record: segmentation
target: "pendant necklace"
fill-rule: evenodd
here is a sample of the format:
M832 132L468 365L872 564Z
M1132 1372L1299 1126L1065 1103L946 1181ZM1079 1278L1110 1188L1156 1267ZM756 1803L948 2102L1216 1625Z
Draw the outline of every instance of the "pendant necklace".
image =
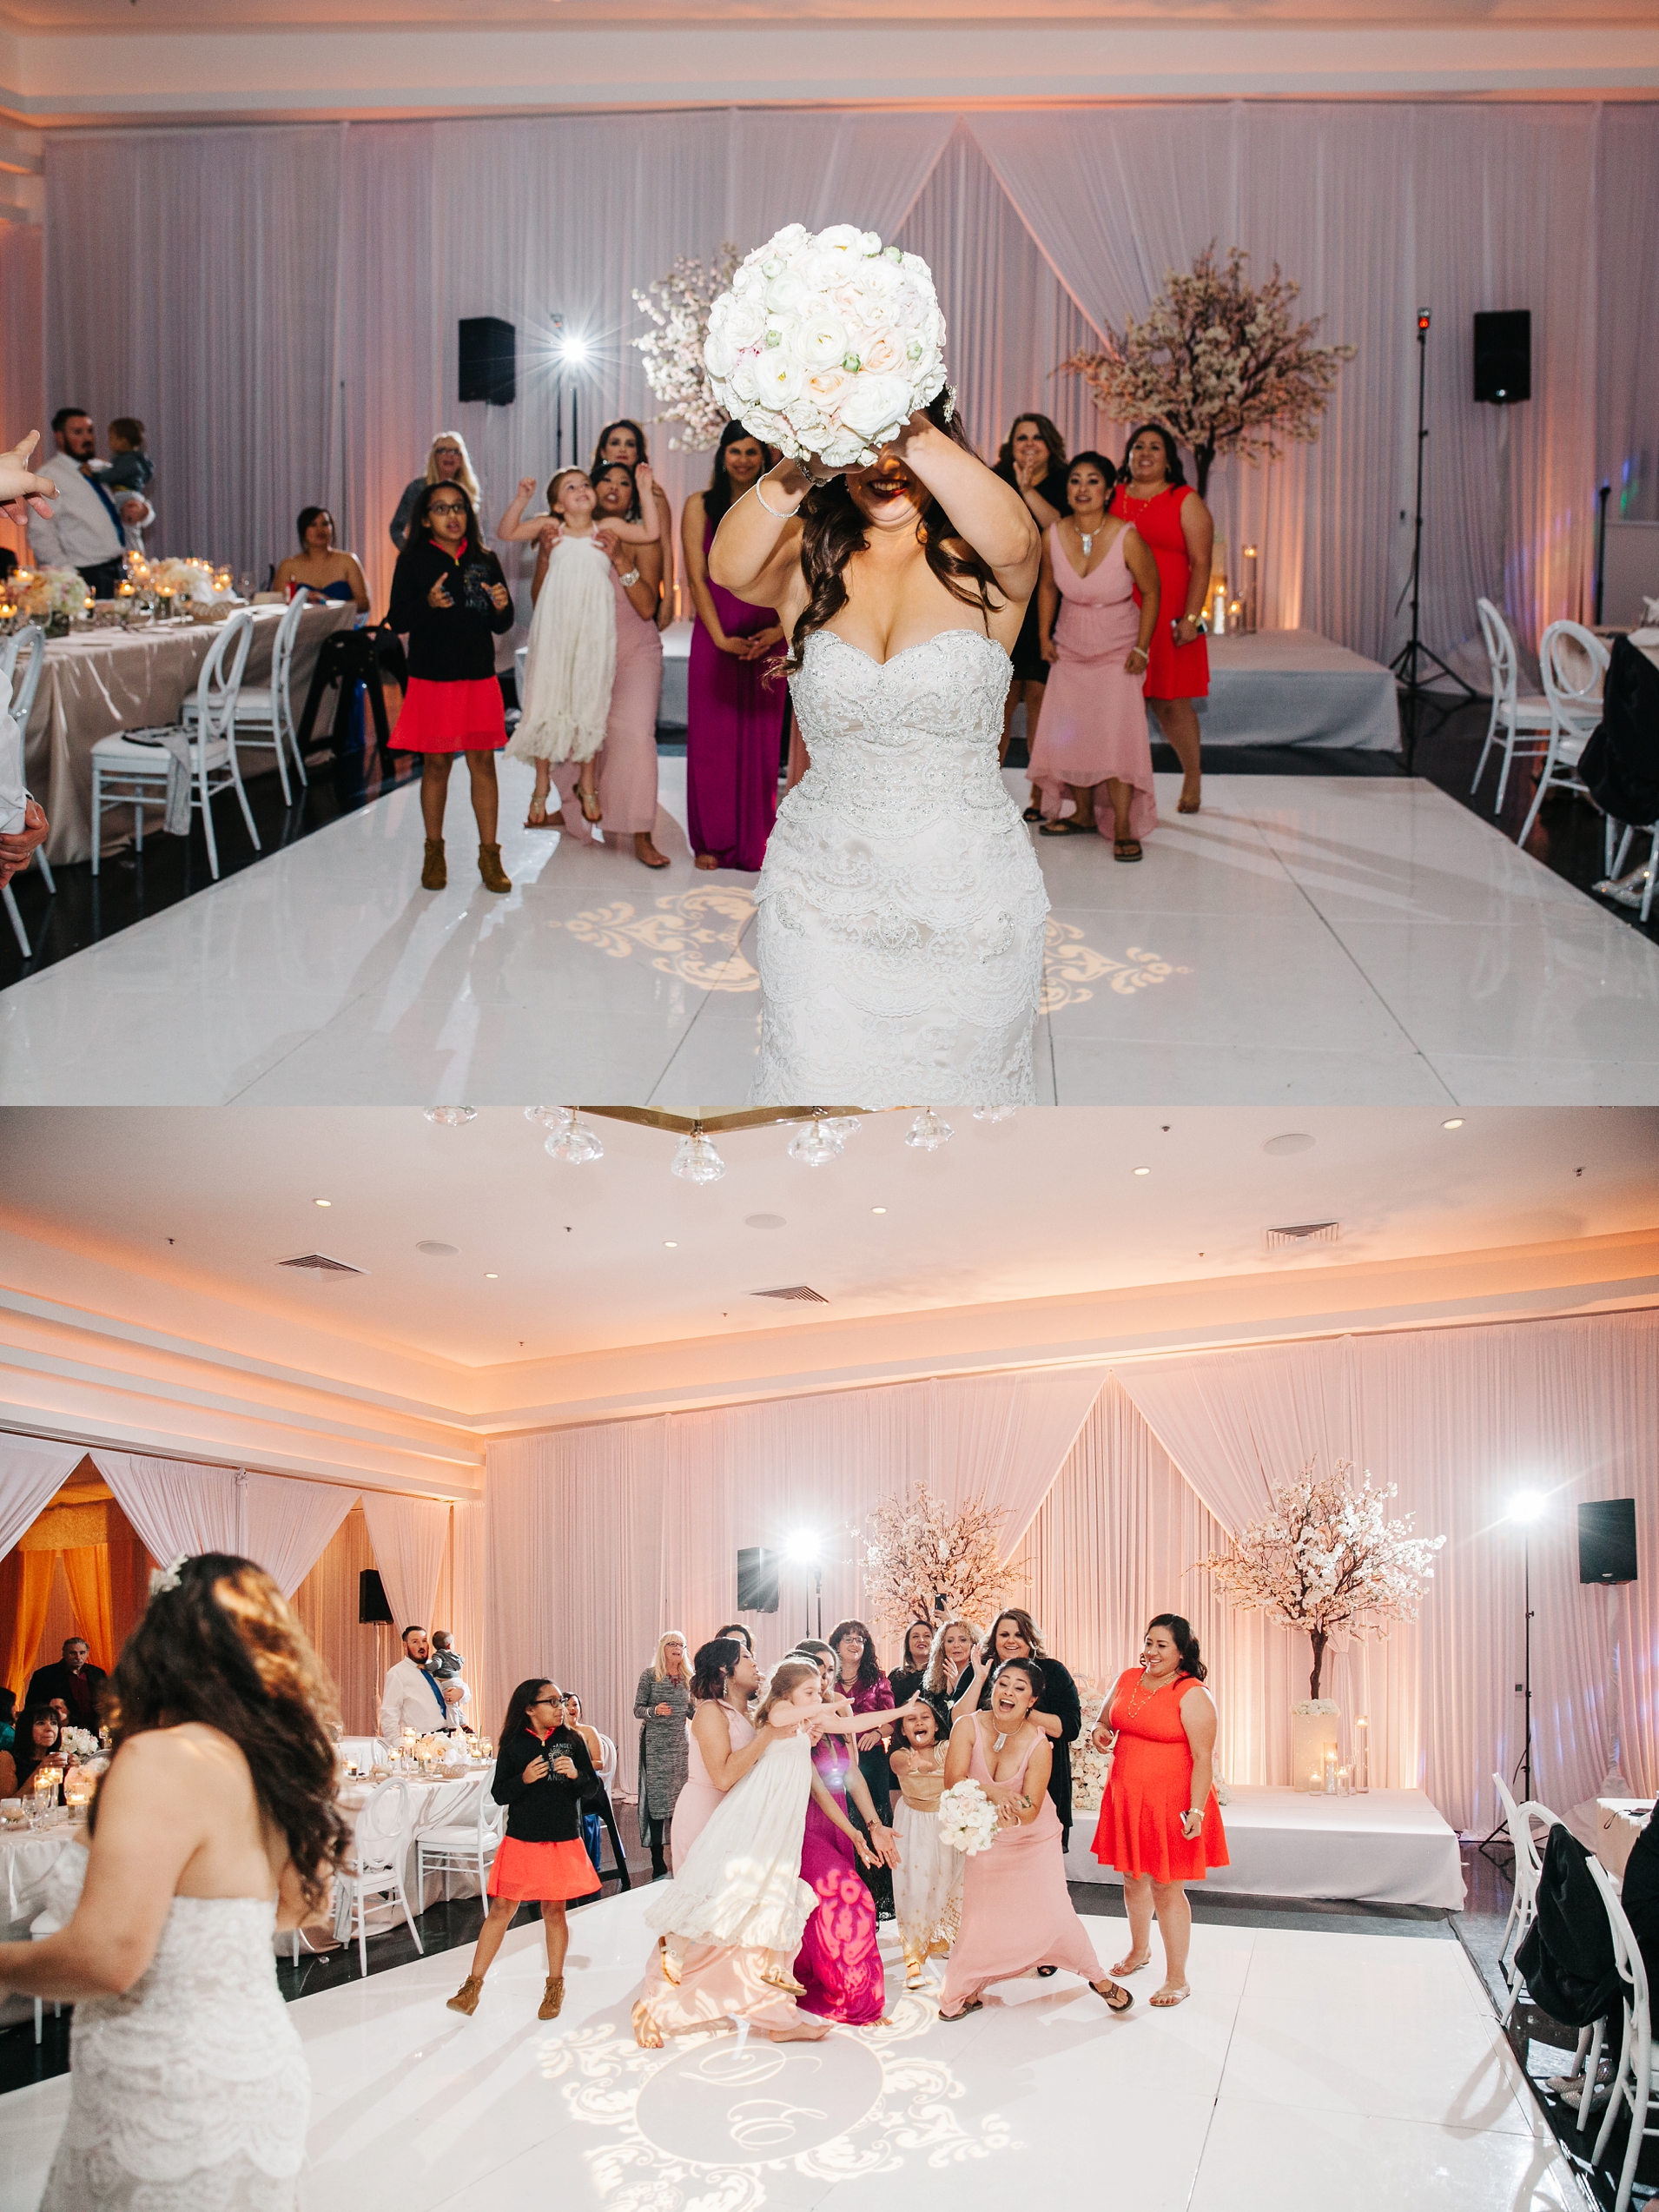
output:
M1091 556L1094 539L1097 533L1085 533L1079 527L1079 535L1084 557L1086 560Z

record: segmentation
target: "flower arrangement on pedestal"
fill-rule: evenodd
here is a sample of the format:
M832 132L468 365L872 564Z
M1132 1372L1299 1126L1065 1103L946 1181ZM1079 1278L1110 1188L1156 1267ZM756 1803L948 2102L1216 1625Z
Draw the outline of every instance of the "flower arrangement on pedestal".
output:
M1061 371L1081 374L1091 387L1095 404L1111 421L1127 422L1147 417L1161 421L1195 456L1198 493L1203 497L1216 457L1238 452L1252 462L1278 457L1281 441L1313 443L1343 363L1356 357L1357 348L1315 343L1323 317L1296 322L1292 312L1300 288L1274 268L1272 278L1259 287L1247 281L1246 253L1234 248L1220 268L1212 242L1186 275L1167 271L1164 288L1141 322L1127 320L1120 334L1107 326L1100 351L1081 350L1061 364Z
M730 287L740 260L739 248L728 242L706 267L699 257L682 256L666 273L631 296L657 327L629 341L641 353L646 381L662 407L653 421L678 421L682 434L669 440L671 449L700 453L714 448L729 417L712 388L704 357L712 303Z
M1079 1735L1070 1748L1074 1812L1098 1812L1110 1772L1112 1753L1099 1752L1091 1741L1109 1694L1109 1688L1103 1687L1087 1675L1078 1675L1074 1678L1079 1694L1081 1721Z
M1310 1635L1312 1659L1309 1700L1317 1702L1327 1644L1386 1636L1393 1621L1414 1621L1433 1573L1432 1557L1447 1540L1417 1536L1411 1514L1391 1521L1385 1512L1398 1487L1373 1487L1368 1475L1358 1490L1350 1486L1351 1463L1339 1461L1332 1473L1319 1476L1310 1460L1299 1480L1274 1490L1271 1513L1244 1529L1227 1552L1200 1561L1236 1609L1262 1611L1283 1626Z
M935 1623L957 1616L979 1623L989 1620L999 1610L1010 1586L1025 1580L1001 1563L998 1541L1006 1511L977 1504L955 1507L919 1484L909 1497L885 1500L868 1514L863 1534L852 1532L860 1549L867 1607L871 1619L898 1636L916 1619Z

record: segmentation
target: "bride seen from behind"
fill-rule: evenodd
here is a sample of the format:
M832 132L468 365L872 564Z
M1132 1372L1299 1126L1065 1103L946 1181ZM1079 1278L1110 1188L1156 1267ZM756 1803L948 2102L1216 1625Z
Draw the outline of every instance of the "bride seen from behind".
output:
M92 1808L83 1887L67 1926L39 1941L0 1944L0 1988L74 2003L69 2114L42 2202L43 2212L96 2212L138 2202L203 2202L272 2212L295 2204L310 2103L310 2072L275 1980L272 1933L321 1917L348 1833L335 1806L337 1716L332 1685L272 1578L247 1560L211 1553L184 1560L156 1592L113 1674L115 1755Z
M1012 650L1040 568L1040 536L1022 499L972 453L943 392L866 467L836 474L786 458L728 509L708 554L711 576L741 598L775 608L791 637L790 689L811 765L782 805L756 893L763 1031L753 1104L1026 1103L1034 1098L1031 1059L1048 904L1035 857L999 772L998 751Z

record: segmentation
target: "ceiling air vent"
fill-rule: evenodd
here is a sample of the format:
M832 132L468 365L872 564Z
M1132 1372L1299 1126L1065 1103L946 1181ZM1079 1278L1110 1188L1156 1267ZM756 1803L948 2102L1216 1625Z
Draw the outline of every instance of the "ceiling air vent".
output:
M365 1270L326 1255L314 1252L280 1261L276 1264L284 1268L307 1269L323 1274L362 1275Z
M1304 1224L1269 1227L1265 1233L1266 1248L1271 1251L1299 1248L1310 1244L1333 1244L1340 1239L1340 1223L1336 1221L1325 1221Z
M809 1286L796 1285L757 1292L750 1294L757 1297L810 1302L828 1303L827 1298Z

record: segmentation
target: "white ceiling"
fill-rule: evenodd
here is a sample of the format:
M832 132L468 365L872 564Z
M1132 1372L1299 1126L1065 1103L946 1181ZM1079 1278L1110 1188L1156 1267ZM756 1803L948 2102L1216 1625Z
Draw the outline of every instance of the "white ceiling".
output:
M724 1136L724 1180L697 1189L671 1176L671 1136L603 1122L604 1161L572 1169L545 1156L539 1131L514 1109L487 1109L460 1130L434 1127L415 1109L10 1110L0 1116L0 1225L153 1281L421 1356L483 1367L844 1319L1546 1243L1652 1228L1659 1220L1659 1112L1627 1109L1476 1110L1453 1132L1441 1128L1443 1109L1028 1110L996 1127L956 1114L954 1142L931 1156L905 1148L909 1114L870 1116L841 1160L814 1171L788 1159L783 1129ZM1270 1255L1265 1229L1332 1216L1343 1223L1339 1244ZM276 1261L317 1248L367 1271L346 1279L284 1272ZM805 1282L826 1296L827 1307L757 1299L754 1292ZM1265 1142L1293 1131L1315 1139L1305 1149L1268 1154ZM454 1245L453 1257L422 1255L423 1241ZM753 1215L781 1215L781 1228L750 1226Z
M7 0L0 9L0 28L51 34L88 30L125 36L175 31L219 33L317 26L333 31L372 28L391 45L400 34L439 29L536 29L573 20L613 22L655 17L683 23L724 19L754 21L895 16L888 0ZM976 17L1041 26L1061 18L1107 18L1150 24L1184 18L1246 23L1268 20L1305 23L1418 23L1438 25L1659 20L1656 0L1043 0L1040 8L1011 4L1009 0L906 0L899 16L905 19Z

